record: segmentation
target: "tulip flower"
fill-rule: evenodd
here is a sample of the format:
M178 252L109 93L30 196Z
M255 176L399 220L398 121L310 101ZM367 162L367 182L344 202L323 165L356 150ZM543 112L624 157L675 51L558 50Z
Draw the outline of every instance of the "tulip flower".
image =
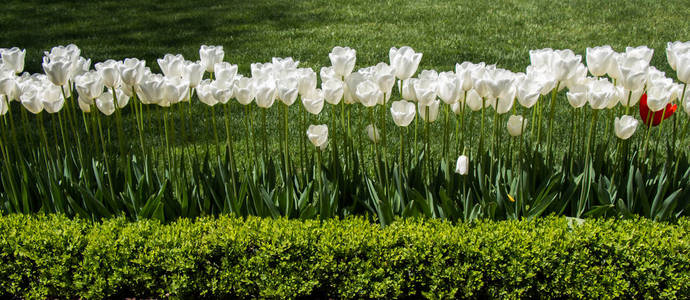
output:
M223 61L224 57L224 53L223 46L213 46L201 45L199 52L200 62L205 68L206 72L214 73L215 69L215 64Z
M234 81L237 74L238 66L234 64L231 64L227 62L217 62L213 68L215 72L215 80L221 82L230 84Z
M378 128L375 126L371 124L368 124L365 129L368 137L371 141L375 143L375 144L379 142L381 138Z
M127 58L118 65L117 64L120 77L123 83L129 87L133 87L137 85L142 81L144 75L145 63L147 63L143 60L140 60L136 58Z
M614 123L614 127L615 133L617 137L623 140L627 140L632 136L636 129L638 125L638 120L633 117L629 115L625 115L620 118L616 117Z
M383 94L380 90L378 86L373 80L367 80L357 85L355 93L360 103L366 107L374 107L378 103L383 102Z
M460 64L456 64L455 69L455 73L461 83L461 89L464 91L468 91L473 88L473 82L472 78L473 70L479 68L483 68L483 63L477 64L472 63L467 61Z
M164 77L159 74L144 76L143 77L138 90L137 95L141 102L145 104L155 104L161 102L163 99L164 90L163 87L164 81Z
M0 72L0 95L4 95L3 100L7 100L11 101L14 100L18 100L21 91L18 82L20 78L14 75L12 71L7 71L5 72Z
M103 80L105 86L111 89L119 86L121 81L120 77L119 68L119 62L112 60L107 60L107 61L95 64L95 68L99 73Z
M567 99L570 105L574 108L579 108L584 106L587 102L588 98L587 94L588 88L586 85L579 85L571 88L569 90L566 94Z
M215 88L211 84L211 80L205 79L207 80L202 80L196 88L196 93L199 99L199 101L209 106L215 106L219 101L215 98L214 93Z
M75 83L77 91L79 94L79 99L83 101L86 104L91 105L95 99L99 97L103 92L104 87L104 83L103 79L100 74L96 71L90 71L90 72L80 75L75 78Z
M322 82L325 82L331 80L337 80L342 81L343 78L347 76L347 75L343 76L337 75L335 72L334 67L330 66L332 67L322 67L319 74Z
M527 120L525 120L522 116L518 115L511 115L508 120L507 125L507 127L508 131L511 136L518 136L522 135L522 134L526 128L527 124Z
M430 123L435 121L436 120L438 116L440 100L434 100L428 105L424 105L420 102L418 105L419 114L422 119ZM428 121L427 118L427 109L428 111Z
M34 114L40 113L43 109L43 104L41 100L41 96L40 94L43 87L35 83L32 83L23 88L20 98L21 104L30 112Z
M255 88L256 94L255 92L256 102L257 106L264 108L270 108L273 104L277 96L277 89L276 82L272 80L261 80L255 82Z
M682 54L677 55L676 60L676 66L677 76L678 80L684 83L690 83L690 51Z
M665 87L661 86L652 86L648 88L646 95L648 97L646 98L647 102L646 103L648 108L653 112L657 112L663 110L670 101L671 97L671 91Z
M677 41L672 43L668 41L666 50L667 54L667 59L669 64L674 71L678 70L677 69L677 65L676 61L678 55L684 54L690 52L690 41L684 42Z
M189 61L185 61L183 71L183 78L189 82L190 88L195 88L200 82L203 76L205 68L200 61L194 62Z
M283 73L289 72L297 70L298 64L299 66L299 61L295 61L292 57L281 58L277 57L273 57L272 60L273 70L274 76L282 77Z
M316 89L317 83L317 76L315 72L310 68L301 68L297 70L297 75L299 79L299 83L298 90L300 95L304 95L309 93Z
M614 50L608 45L585 49L586 51L586 57L587 67L592 75L599 77L605 75L610 68L610 64L614 63L613 58Z
M299 82L298 78L292 77L285 77L287 78L280 79L277 83L278 94L277 96L279 100L287 106L291 106L296 100L298 96L298 92Z
M57 86L49 84L44 84L41 88L38 95L39 98L45 111L51 114L55 113L61 110L64 103L64 99L61 92L61 89Z
M538 82L529 78L527 78L520 82L516 87L517 97L518 101L522 106L526 108L530 108L535 105L539 98L540 94L541 87Z
M307 94L302 97L302 102L307 112L312 114L317 115L321 112L324 106L324 95L322 90L318 89L314 89L313 91Z
M163 97L161 101L156 104L162 107L168 107L173 104L178 103L182 101L188 97L189 91L189 82L185 80L180 77L165 77L161 87L163 91ZM123 104L120 104L120 108L124 106ZM117 96L119 97L119 93Z
M395 83L394 69L384 63L380 63L373 67L374 71L373 78L378 85L381 91L386 97L381 99L386 102L387 102L391 96L392 88ZM382 101L377 104L384 104Z
M415 104L404 100L392 102L390 110L392 115L393 120L396 125L402 127L407 127L414 119L416 111Z
M389 52L390 65L395 71L395 75L398 79L403 80L410 78L416 71L418 67L422 57L422 53L416 53L412 48L407 46L404 46L399 49L395 47L392 47Z
M73 62L72 67L72 69L70 73L70 79L73 80L79 75L82 75L90 70L91 62L91 60L83 57L79 57Z
M336 46L329 54L329 58L331 62L333 69L334 73L338 75L343 77L349 75L353 70L355 65L356 59L356 51L348 47L342 47Z
M9 106L7 102L6 102L4 98L0 98L0 116L4 116L8 111Z
M649 64L652 58L654 51L655 50L651 49L646 46L631 47L627 46L625 50L625 54L627 57L631 57L637 59L642 60L646 62L646 64Z
M600 79L591 81L588 86L587 97L591 108L598 110L605 108L609 103L610 99L615 95L614 86L606 79Z
M45 73L48 79L54 84L58 86L64 86L70 78L70 74L72 70L72 61L68 60L64 58L60 58L52 59L48 57L44 57L42 65Z
M473 111L479 111L483 106L484 105L483 100L480 95L476 92L477 91L473 89L469 91L466 98L465 101L468 107Z
M25 49L21 49L15 47L8 49L0 49L0 56L2 59L2 66L3 68L11 71L16 74L21 73L24 68L25 57L26 51Z
M402 83L402 97L404 100L413 101L417 101L416 92L414 88L415 84L419 80L415 78L408 78L410 79L403 80Z
M234 95L234 91L232 86L219 81L211 81L212 92L214 97L218 102L222 104L226 104Z
M668 118L674 114L677 109L677 104L672 104L670 103L666 104L665 108L661 110L654 112L651 111L647 104L647 94L643 94L641 99L639 108L640 116L645 125L649 127L659 125L663 120Z
M467 156L466 155L462 155L460 156L459 156L457 161L456 164L455 172L458 174L463 175L467 175L468 173L469 164L469 160Z
M310 125L307 130L307 136L313 145L321 150L324 150L327 144L328 140L328 129L327 125L323 124L324 125Z
M436 99L437 93L436 82L430 79L420 79L414 82L414 89L417 101L422 105L429 105Z
M646 82L648 69L648 63L641 59L624 55L621 55L617 60L620 73L619 82L626 90L638 90L643 88Z
M338 105L342 99L344 94L344 83L337 79L330 79L322 83L322 90L324 94L325 101L332 105Z
M157 59L158 64L163 74L167 77L179 77L183 75L184 71L184 64L185 60L183 56L180 54L175 55L171 54L165 54L162 59Z
M233 94L240 104L244 105L248 105L254 100L255 94L253 79L252 78L242 77L236 83L233 87Z
M437 85L437 94L440 99L446 104L451 105L459 100L464 94L462 90L461 82L457 75L453 72L443 72L439 74Z

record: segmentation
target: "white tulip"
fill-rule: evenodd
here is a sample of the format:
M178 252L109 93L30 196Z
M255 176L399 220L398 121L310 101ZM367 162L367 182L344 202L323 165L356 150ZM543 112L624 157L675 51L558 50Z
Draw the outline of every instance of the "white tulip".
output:
M251 78L243 77L238 79L233 87L233 94L240 104L244 105L248 105L254 100L255 94L253 79Z
M118 69L122 82L130 87L138 85L142 80L144 75L145 65L145 61L134 58L127 58L118 65Z
M291 106L296 100L298 96L298 90L299 82L298 78L291 76L278 80L277 85L278 92L277 96L280 101L287 106Z
M178 103L188 98L189 90L189 82L180 77L165 77L161 86L163 91L163 96L161 101L156 104L163 107L168 107L173 104Z
M614 50L608 45L585 49L586 51L586 59L587 67L592 75L599 77L605 75L610 68L610 64L614 63L613 58Z
M669 102L671 97L671 91L663 86L652 86L647 89L647 104L650 110L655 112L663 110Z
M588 101L592 109L602 109L607 107L611 98L614 97L614 93L615 93L613 84L606 79L602 79L596 80L591 81L588 86L587 97L588 95Z
M44 57L42 65L45 73L48 79L54 84L58 86L64 86L70 78L73 62L63 57L52 59L48 57Z
M587 85L578 85L570 88L566 95L568 101L570 105L574 108L578 108L583 107L587 103L588 97L587 95L588 87Z
M457 161L456 164L455 172L458 174L463 175L467 175L468 173L469 164L469 160L467 156L466 155L462 155L460 156L459 156Z
M321 112L324 106L324 96L322 90L318 89L314 89L313 91L303 96L302 99L303 106L305 107L305 110L312 114L317 115Z
M75 79L75 83L77 91L80 97L85 103L89 105L93 104L93 100L99 97L103 92L104 87L104 83L103 79L100 74L96 71L91 71L81 75L77 76Z
M20 49L16 47L6 49L0 49L0 55L2 63L2 67L13 72L13 73L17 74L22 72L24 68L25 57L26 51L25 49Z
M647 62L641 59L624 55L620 55L617 61L620 73L619 82L623 87L629 90L635 90L642 89L646 83L648 68L649 67Z
M227 62L219 62L214 65L215 80L218 81L230 84L234 81L237 74L238 66L234 64L231 64Z
M614 123L614 130L617 137L623 140L626 140L632 136L636 129L639 123L638 120L633 117L628 115L625 115L620 118L616 117Z
M626 47L625 54L625 55L629 57L633 57L637 59L642 60L646 62L646 64L649 64L653 56L654 50L649 48L646 46L639 46L637 47Z
M183 74L184 79L189 82L190 88L195 88L199 84L202 79L203 75L205 71L205 68L200 61L195 62L189 61L185 61L184 65Z
M34 114L40 113L43 109L43 104L41 98L40 91L44 88L37 83L32 83L23 88L20 98L21 104L30 112Z
M518 136L522 135L522 134L526 128L527 124L527 120L522 117L523 116L517 115L511 115L508 120L507 125L507 127L508 131L511 136Z
M686 52L686 53L678 55L677 55L676 59L677 75L678 80L684 83L690 83L690 52Z
M20 94L19 79L12 71L8 71L4 72L0 72L0 95L4 96L2 100L7 100L11 101L14 100L18 100ZM7 99L4 98L7 97Z
M334 67L330 66L332 67L322 67L320 70L320 75L319 73L322 82L325 82L331 80L337 80L342 81L345 77L346 76L337 75L335 72Z
M344 83L337 79L330 79L322 83L322 90L324 95L325 101L332 105L338 105L342 99L344 94Z
M224 57L224 53L223 46L212 46L202 45L200 48L199 53L201 64L205 67L205 71L213 73L215 69L215 64L223 61Z
M404 46L399 49L392 47L389 52L390 66L395 70L395 74L398 79L404 80L410 78L416 71L418 67L422 57L422 53L416 53L412 48L407 46Z
M329 54L329 58L331 62L333 69L334 73L340 76L346 76L353 72L356 60L356 51L348 47L342 47L336 46Z
M310 125L307 130L307 138L311 141L313 145L321 150L324 150L327 144L328 140L328 129L327 125L323 124L324 125Z
M674 71L677 70L677 65L676 61L678 55L684 54L690 52L690 41L684 42L677 41L672 43L668 41L666 50L667 54L667 59L671 67Z
M119 66L120 62L113 60L107 60L107 61L95 64L95 68L103 79L105 86L109 88L114 88L119 86L121 81L119 71L120 67Z
M428 105L436 99L437 93L436 82L430 79L420 79L414 82L414 89L417 101L422 105Z
M297 74L299 79L299 83L298 90L300 95L304 95L309 93L316 89L317 83L317 76L315 72L310 68L301 68L297 70Z
M434 100L428 105L424 105L420 102L418 105L419 114L422 119L423 120L429 122L434 122L437 118L439 113L439 109L440 101L438 100ZM428 121L427 118L427 109L428 111Z
M57 86L50 84L44 84L39 93L39 98L45 111L51 114L57 112L61 110L64 104L64 99L61 92L61 89Z
M153 104L161 102L163 99L163 95L164 91L163 87L164 81L164 77L159 74L155 74L146 76L144 76L138 87L137 93L138 97L142 103L147 104Z
M467 97L465 103L466 101L467 106L473 111L479 111L484 105L482 97L476 92L477 91L473 89L469 91L468 92Z
M378 86L373 80L367 80L357 85L355 93L360 103L366 107L373 107L377 104L383 101L383 94L380 90Z
M215 106L219 101L215 98L214 91L215 88L211 85L211 81L207 79L200 82L196 89L196 93L200 101L201 102L209 106Z
M409 101L417 101L416 93L414 87L418 79L414 78L408 78L410 79L402 80L402 98Z
M184 71L184 64L185 60L183 56L180 54L175 55L171 54L165 54L162 59L157 59L158 64L163 74L167 77L175 77L182 76Z
M460 100L461 97L463 97L463 92L460 79L458 77L454 72L443 72L439 74L437 85L437 93L439 98L446 104L451 105L456 102Z
M538 100L540 95L541 87L538 82L529 78L522 81L516 86L517 96L518 101L523 107L530 108L535 105Z
M365 130L366 130L367 135L370 140L375 143L378 143L381 137L378 128L370 123L369 125L367 125Z
M267 79L263 80L261 79L255 82L255 93L256 103L258 107L265 108L270 108L273 104L277 96L277 86L275 81Z
M8 112L9 106L7 102L6 102L4 98L0 98L0 115L4 115Z
M414 103L403 100L397 101L392 102L390 110L392 115L393 120L396 125L402 127L407 127L414 119L416 111L416 108Z

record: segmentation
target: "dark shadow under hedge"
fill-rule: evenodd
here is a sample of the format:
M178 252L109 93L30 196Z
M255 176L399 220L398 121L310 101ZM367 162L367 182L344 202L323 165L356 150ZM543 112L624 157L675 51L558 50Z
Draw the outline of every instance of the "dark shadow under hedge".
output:
M43 298L167 297L196 298L260 297L285 298L312 296L323 298L398 298L406 297L453 298L686 298L690 293L690 220L682 219L676 225L645 220L587 220L576 226L564 218L547 218L534 221L509 221L462 224L423 220L402 220L384 228L359 218L324 221L294 221L253 218L241 219L226 217L179 221L166 225L151 221L128 222L123 219L113 219L97 223L52 215L44 216L11 215L0 217L0 297Z

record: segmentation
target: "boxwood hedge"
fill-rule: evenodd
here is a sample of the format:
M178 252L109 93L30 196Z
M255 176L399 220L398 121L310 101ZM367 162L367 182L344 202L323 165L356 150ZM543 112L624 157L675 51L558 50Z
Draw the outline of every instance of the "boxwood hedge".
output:
M168 225L149 220L130 222L120 218L94 222L53 215L11 215L0 217L0 298L112 298L135 297L214 298L252 297L291 298L306 296L325 298L584 298L688 298L690 294L690 220L682 219L673 225L645 220L589 220L577 222L563 218L546 218L530 221L481 222L470 224L453 224L441 221L404 219L384 228L361 218L320 221L223 217L192 220L182 219Z

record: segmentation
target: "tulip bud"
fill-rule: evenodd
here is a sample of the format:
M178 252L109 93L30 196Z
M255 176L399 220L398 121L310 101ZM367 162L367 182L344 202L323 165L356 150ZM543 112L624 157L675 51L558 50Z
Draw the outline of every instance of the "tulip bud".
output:
M466 175L468 174L469 160L467 156L465 155L461 155L458 159L456 165L455 172L458 174L462 175Z
M327 125L323 124L324 125L310 125L307 130L307 138L311 141L313 145L321 150L324 150L327 144L328 140L328 129Z
M205 69L205 68L200 61L194 62L189 61L185 61L184 65L183 78L190 83L189 84L190 88L195 88L199 84L202 79Z
M277 94L277 88L275 80L265 79L267 80L262 80L255 82L256 99L256 103L258 107L265 108L270 108L273 104L276 98Z
M348 47L343 47L335 46L329 55L329 58L333 67L333 72L339 76L346 76L353 72L356 60L356 51Z
M233 87L233 94L240 104L244 105L248 105L254 100L255 94L253 79L252 78L242 77L236 83Z
M297 78L293 77L286 77L278 81L278 99L286 105L291 106L296 100L298 96L298 90L299 82Z
M620 118L616 117L614 123L614 127L616 136L622 140L626 140L632 136L636 129L638 124L638 120L633 117L628 115L625 115Z
M407 127L414 119L416 111L416 108L414 103L403 100L399 101L392 102L391 107L391 112L394 123L398 126L403 127Z
M524 131L527 125L527 120L522 117L523 116L517 115L511 115L508 120L507 125L507 127L508 131L511 136L521 136Z

